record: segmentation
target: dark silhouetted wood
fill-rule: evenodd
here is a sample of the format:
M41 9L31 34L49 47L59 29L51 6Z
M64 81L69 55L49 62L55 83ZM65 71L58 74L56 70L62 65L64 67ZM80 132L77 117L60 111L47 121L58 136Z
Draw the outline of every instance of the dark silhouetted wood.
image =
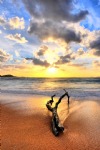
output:
M54 107L52 107L52 103L55 101L53 99L56 95L51 96L51 100L48 101L46 105L48 109L48 110L52 112L52 131L55 136L58 136L59 134L59 132L63 132L64 131L64 127L60 124L59 117L57 111L58 106L63 98L66 96L68 97L68 101L69 101L69 97L68 92L67 93L65 89L64 92L65 90L65 94L64 94L59 98L58 103L57 101Z
M68 98L68 106L69 104L69 99L70 97L67 91L64 89L65 92Z

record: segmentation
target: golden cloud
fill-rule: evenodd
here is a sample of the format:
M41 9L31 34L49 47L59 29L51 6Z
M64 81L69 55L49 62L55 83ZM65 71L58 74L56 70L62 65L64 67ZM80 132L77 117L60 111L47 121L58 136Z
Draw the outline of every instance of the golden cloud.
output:
M23 43L21 44L28 42L25 38L26 37L21 37L21 34L16 33L15 35L10 34L5 37L8 38L10 40L16 41L18 43Z
M9 19L9 24L12 29L24 29L25 27L25 23L23 18L15 17Z
M0 49L0 63L2 63L8 61L10 58L11 60L11 55L7 53L2 49Z

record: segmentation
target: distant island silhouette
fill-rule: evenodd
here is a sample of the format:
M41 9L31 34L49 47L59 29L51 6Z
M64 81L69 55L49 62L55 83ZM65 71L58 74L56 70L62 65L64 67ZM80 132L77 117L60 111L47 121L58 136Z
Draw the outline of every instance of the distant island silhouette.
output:
M0 77L16 77L10 74L8 74L6 75L0 75Z

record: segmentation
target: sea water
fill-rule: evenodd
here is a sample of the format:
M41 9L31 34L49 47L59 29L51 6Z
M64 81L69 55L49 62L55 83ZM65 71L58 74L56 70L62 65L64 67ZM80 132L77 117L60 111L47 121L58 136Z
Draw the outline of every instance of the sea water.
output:
M85 100L86 99L93 99L100 100L100 78L25 78L7 77L0 77L0 93L5 94L9 93L10 94L16 94L33 95L41 95L50 96L54 94L56 94L56 96L60 96L64 93L63 89L67 89L65 90L68 91L72 99L80 100L81 99Z

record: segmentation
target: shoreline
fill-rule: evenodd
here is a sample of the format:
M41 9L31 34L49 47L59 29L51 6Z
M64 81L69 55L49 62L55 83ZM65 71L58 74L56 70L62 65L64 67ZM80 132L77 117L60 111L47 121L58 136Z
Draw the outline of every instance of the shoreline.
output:
M8 97L8 101L6 101L7 97L5 95L5 103L2 103L1 106L1 149L6 150L6 149L13 150L49 150L47 149L54 150L87 150L99 150L100 146L100 127L99 129L100 123L100 101L89 100L79 101L73 101L72 99L68 109L66 98L62 102L59 106L58 108L58 112L60 119L63 124L65 129L64 132L57 137L54 136L51 130L51 114L47 109L45 105L47 101L51 98L49 97L42 96L28 97L24 97L24 99L21 98L23 97ZM2 96L1 99L3 98Z
M4 100L4 97L8 96L8 98L11 96L15 97L19 96L17 97L23 97L21 98L27 97L31 98L29 97L33 98L36 97L37 98L41 98L39 97L44 98L48 98L49 99L52 97L50 96L56 93L52 93L51 95L46 95L39 93L41 94L33 93L21 93L23 92L17 93L18 92L14 93L13 91L11 92L0 92L1 97L0 102L2 102L2 96ZM99 101L100 99L99 97L91 96L92 97L87 96L89 97L73 97L71 96L70 98L73 102L74 100L77 101L88 101L86 100L91 101ZM59 96L60 95L56 95L55 98L56 99L58 99L61 95Z

